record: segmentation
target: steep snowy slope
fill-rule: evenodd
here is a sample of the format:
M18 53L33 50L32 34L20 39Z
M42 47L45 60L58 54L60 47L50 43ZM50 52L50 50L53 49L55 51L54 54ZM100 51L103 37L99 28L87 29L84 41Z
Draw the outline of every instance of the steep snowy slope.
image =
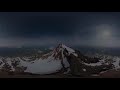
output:
M109 68L109 67L106 66L111 64L113 65L112 69L118 69L120 68L119 61L120 63L120 58L118 57L114 57L102 55L96 54L95 57L96 58L92 57L85 56L78 51L66 46L63 44L59 44L58 46L49 52L45 54L40 54L39 59L38 57L34 58L30 58L33 56L15 57L0 57L0 70L10 72L10 71L17 72L27 72L35 74L49 74L57 72L61 72L59 71L63 70L62 74L63 73L68 73L70 71L78 73L79 71L80 75L82 73L88 74L89 73L97 73L102 71L103 70L108 70ZM106 69L105 69L106 67L108 68Z
M77 55L74 50L62 44L59 44L54 50L48 53L43 55L41 58L34 60L30 60L29 57L21 57L23 58L17 57L12 58L6 57L8 58L2 58L1 56L0 60L1 66L0 64L0 69L2 69L8 71L13 71L24 72L28 72L38 74L48 74L56 72L64 67L64 68L68 68L69 66L69 64L63 52L66 48L66 52L69 54L71 54L71 53L75 55L76 57Z

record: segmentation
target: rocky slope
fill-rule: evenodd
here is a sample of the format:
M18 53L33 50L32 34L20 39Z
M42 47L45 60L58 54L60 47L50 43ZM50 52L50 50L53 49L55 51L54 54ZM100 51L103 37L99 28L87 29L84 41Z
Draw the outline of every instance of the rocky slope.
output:
M99 74L99 73L107 70L119 68L119 58L117 58L117 57L113 59L109 58L101 58L101 56L97 55L95 56L97 57L89 57L82 54L81 53L80 51L72 49L73 48L68 47L63 44L59 44L58 46L49 52L44 54L44 53L37 56L15 57L0 57L0 69L2 72L6 72L23 73L42 74L50 74L57 73L70 74L74 75L85 76L95 74Z

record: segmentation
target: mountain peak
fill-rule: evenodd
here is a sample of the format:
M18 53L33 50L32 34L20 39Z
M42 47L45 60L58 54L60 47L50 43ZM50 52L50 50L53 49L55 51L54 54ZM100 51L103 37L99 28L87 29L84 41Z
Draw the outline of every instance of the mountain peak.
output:
M62 43L60 44L59 44L57 48L60 48L65 49L69 52L74 53L76 51Z
M57 58L62 59L66 56L63 54L66 53L66 55L74 54L72 55L76 56L78 55L74 52L76 51L71 48L63 44L58 44L58 46L53 50L52 54L53 52L52 56L53 54L53 57ZM65 53L63 53L63 52L64 52Z

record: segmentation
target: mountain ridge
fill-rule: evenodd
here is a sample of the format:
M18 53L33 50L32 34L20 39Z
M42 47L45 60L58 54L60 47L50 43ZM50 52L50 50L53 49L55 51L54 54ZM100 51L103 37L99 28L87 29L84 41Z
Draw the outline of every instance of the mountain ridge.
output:
M8 72L26 73L39 74L45 74L60 73L66 74L79 75L86 75L99 74L101 72L111 69L113 69L113 65L117 64L114 62L110 63L104 61L106 60L101 60L101 58L99 57L89 57L82 54L79 50L75 50L63 44L57 44L59 45L52 50L47 53L43 54L40 53L39 56L40 57L36 56L13 57L9 57L3 58L5 57L0 57L0 70ZM106 59L107 61L107 58L103 58ZM118 60L120 59L118 58L117 58ZM116 67L119 68L119 66Z

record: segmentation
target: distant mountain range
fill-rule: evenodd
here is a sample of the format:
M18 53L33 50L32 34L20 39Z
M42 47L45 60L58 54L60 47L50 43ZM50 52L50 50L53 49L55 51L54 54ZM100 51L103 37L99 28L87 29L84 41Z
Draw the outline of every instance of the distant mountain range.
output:
M49 49L46 51L35 50L34 54L29 54L23 53L23 55L19 55L22 53L18 53L18 55L14 55L10 56L1 56L0 59L0 69L2 72L15 73L23 73L40 74L52 74L56 73L69 74L83 76L96 74L100 74L101 72L109 70L114 69L116 70L120 68L119 62L120 64L120 58L115 56L110 56L102 54L92 54L86 55L82 53L81 52L81 51L75 49L75 50L63 44L59 44L58 46L49 50ZM27 52L26 49L25 52ZM28 51L29 53L29 48ZM23 50L24 52L24 49Z

